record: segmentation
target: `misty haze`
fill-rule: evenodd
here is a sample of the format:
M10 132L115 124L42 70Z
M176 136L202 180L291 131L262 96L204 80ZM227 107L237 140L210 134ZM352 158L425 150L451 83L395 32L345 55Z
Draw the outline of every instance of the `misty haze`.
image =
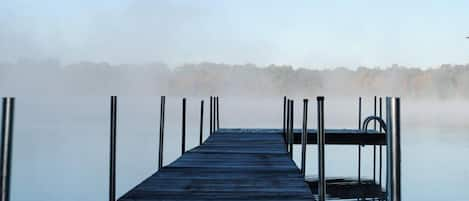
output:
M342 67L321 70L304 68L295 68L285 65L257 66L253 64L235 65L211 63L189 64L173 67L160 63L134 65L130 64L113 65L106 63L81 62L76 64L62 65L57 61L42 61L22 60L15 63L8 63L0 64L1 80L1 90L7 94L30 95L83 95L87 96L115 94L122 95L156 95L163 94L179 96L197 96L215 94L220 94L228 96L242 96L277 97L285 95L294 96L312 96L321 94L330 96L349 97L383 95L397 95L410 99L430 99L437 100L460 99L465 100L469 98L469 65L442 65L437 68L425 69L395 65L379 68L360 67L356 69L350 69Z
M460 201L469 200L469 159L469 51L468 2L403 1L381 2L361 0L346 2L339 1L201 0L183 1L179 0L57 1L16 0L4 2L0 7L0 94L3 98L0 201L72 201L233 200L391 200ZM370 132L362 127L367 116L383 120L385 132L369 123ZM324 123L325 144L321 145L320 121ZM320 117L320 102L324 96L324 118ZM325 196L321 195L321 185L327 186ZM325 181L321 180L321 170L325 170ZM398 187L388 187L388 179ZM344 136L330 133L337 130ZM306 98L309 105L304 111Z

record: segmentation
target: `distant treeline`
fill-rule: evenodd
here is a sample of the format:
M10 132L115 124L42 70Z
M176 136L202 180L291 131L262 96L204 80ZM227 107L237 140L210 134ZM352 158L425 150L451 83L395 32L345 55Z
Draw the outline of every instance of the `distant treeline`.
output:
M233 65L210 63L188 64L172 68L160 63L141 65L111 65L107 63L101 63L83 62L66 66L54 61L20 61L12 64L0 64L0 95L108 95L112 94L121 95L170 95L203 96L213 94L239 96L281 96L285 95L298 96L309 96L324 95L343 96L396 95L414 98L469 98L469 65L443 65L439 68L422 70L418 68L411 68L395 65L384 68L372 68L360 67L355 70L340 68L321 70L316 70L301 68L295 69L290 66L278 66L274 65L262 67L249 64L243 65Z

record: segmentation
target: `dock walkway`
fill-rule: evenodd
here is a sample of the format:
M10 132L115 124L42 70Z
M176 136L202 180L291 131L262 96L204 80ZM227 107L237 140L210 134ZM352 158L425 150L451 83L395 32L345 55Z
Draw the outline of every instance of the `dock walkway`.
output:
M313 195L311 191L294 162L290 158L281 132L270 132L266 130L234 129L221 129L212 135L201 145L183 154L179 159L164 167L131 190L118 200L123 201L177 200L253 200L290 201L313 200Z

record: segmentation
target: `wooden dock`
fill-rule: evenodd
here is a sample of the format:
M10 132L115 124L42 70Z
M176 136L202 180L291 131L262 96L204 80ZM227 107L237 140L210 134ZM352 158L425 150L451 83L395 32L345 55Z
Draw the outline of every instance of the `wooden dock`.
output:
M289 158L282 132L272 132L268 130L230 129L221 129L212 135L201 145L183 154L179 159L164 167L131 190L118 200L123 201L176 200L281 200L293 200L297 201L306 200L313 200L313 194L294 162Z

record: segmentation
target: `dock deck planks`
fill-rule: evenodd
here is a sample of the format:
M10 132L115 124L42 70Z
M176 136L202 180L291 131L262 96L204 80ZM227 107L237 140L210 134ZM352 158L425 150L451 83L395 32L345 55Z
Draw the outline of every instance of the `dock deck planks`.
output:
M271 132L267 130L231 129L223 129L212 135L201 145L187 152L174 162L163 168L145 180L120 198L119 201L184 200L270 200L275 201L285 200L294 201L313 200L313 194L293 161L289 158L281 132Z

